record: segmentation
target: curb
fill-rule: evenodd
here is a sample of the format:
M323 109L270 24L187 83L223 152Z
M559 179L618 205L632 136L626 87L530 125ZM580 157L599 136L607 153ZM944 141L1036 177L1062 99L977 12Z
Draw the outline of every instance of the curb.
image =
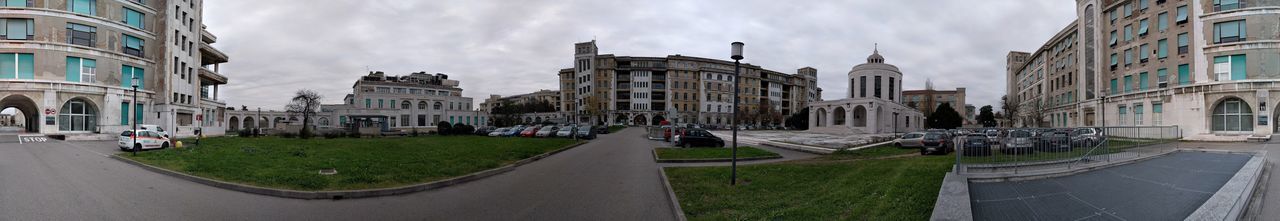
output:
M676 220L681 221L686 221L687 219L670 184L668 177L665 172L665 169L661 167L658 168L660 175L661 179L663 183L663 186L667 193L670 202L671 208L675 214Z
M651 152L656 163L699 163L722 162L731 162L734 160L731 158L724 158L702 159L659 159L657 153L656 154L657 149L655 147ZM745 161L754 161L763 160L780 159L784 158L780 155L776 156L754 157L743 158L739 158L736 160L740 162Z
M419 184L397 187L374 189L330 191L303 191L261 187L216 180L192 175L150 165L112 154L108 157L154 172L198 183L220 188L242 192L263 195L285 198L302 199L331 199L335 200L357 198L364 198L397 195L437 189L482 179L514 170L516 168L587 143L585 140L550 152L519 160L509 165L442 180Z
M1245 213L1250 204L1253 195L1258 188L1262 172L1266 164L1266 151L1262 151L1254 154L1248 162L1231 178L1196 210L1185 219L1188 220L1237 220L1246 215Z

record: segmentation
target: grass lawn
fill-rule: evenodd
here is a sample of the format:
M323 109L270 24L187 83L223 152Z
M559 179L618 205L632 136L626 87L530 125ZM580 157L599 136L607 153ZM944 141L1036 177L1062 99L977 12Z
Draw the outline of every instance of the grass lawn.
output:
M608 129L609 133L613 133L617 132L626 128L626 126L616 125L612 125L614 126L610 126L606 129Z
M727 159L732 157L732 148L655 148L659 159L667 160L670 159ZM762 157L780 156L779 154L752 147L738 147L738 152L737 154L739 158Z
M851 151L847 150L841 150L829 155L825 155L820 159L829 160L834 160L857 159L882 157L902 155L916 153L914 154L919 154L919 147L911 147L901 148L897 147L892 144L884 144L881 145L870 147L863 149Z
M388 138L295 139L272 137L251 138L219 137L202 139L200 146L140 152L137 157L124 153L118 155L149 164L202 177L257 186L297 190L346 190L393 187L423 183L455 177L498 167L574 144L570 139L540 139L496 138L476 136L427 136L423 137ZM318 171L325 168L334 168L339 172L335 175L319 175Z
M931 214L942 180L954 161L954 156L917 156L889 159L872 159L877 157L901 155L899 149L890 146L851 151L807 161L739 166L739 185L735 187L727 184L730 176L728 167L664 168L687 217L691 220L927 220ZM901 149L909 153L918 151L914 149Z

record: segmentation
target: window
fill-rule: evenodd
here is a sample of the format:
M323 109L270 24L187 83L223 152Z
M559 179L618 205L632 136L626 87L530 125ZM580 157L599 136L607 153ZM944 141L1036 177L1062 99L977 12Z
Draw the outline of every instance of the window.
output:
M441 109L443 105L441 102L435 102L433 106L433 109L436 110L441 110Z
M1108 12L1110 21L1113 25L1118 18L1118 14L1113 10Z
M96 42L96 27L72 23L67 23L67 38L69 44L79 45L89 47L94 47Z
M379 109L383 109L384 107L384 100L382 99L378 99L378 107Z
M1134 35L1132 25L1127 25L1123 27L1124 29L1124 40L1127 41L1132 41L1134 37Z
M87 59L76 57L66 57L66 81L75 82L80 82L91 83L95 81L96 61L92 59Z
M1111 94L1117 94L1119 93L1118 86L1118 80L1116 79L1111 79L1110 83L1110 90Z
M1124 17L1128 18L1129 17L1132 15L1133 10L1133 6L1129 4L1124 4L1122 7L1124 15Z
M1140 103L1138 103L1133 105L1134 119L1135 125L1142 125L1143 123L1143 111L1144 105Z
M1167 75L1167 69L1163 68L1157 70L1157 83L1160 88L1164 88L1167 87L1168 76Z
M1122 125L1126 125L1126 123L1130 121L1129 120L1126 115L1128 111L1127 107L1123 105L1119 105L1121 106L1118 106L1118 116L1119 124Z
M1241 55L1220 56L1214 57L1214 71L1218 81L1231 80L1243 80L1247 78L1246 71L1246 55L1240 54Z
M34 32L34 19L8 18L4 18L0 20L0 36L8 40L33 40Z
M1137 33L1140 36L1145 36L1148 32L1148 30L1149 24L1147 19L1143 19L1139 21L1139 25Z
M1186 85L1190 84L1191 80L1189 66L1189 64L1182 64L1178 66L1178 75L1179 85Z
M1157 22L1157 26L1158 30L1162 32L1168 29L1168 13L1166 12L1160 12L1157 17L1158 21Z
M1113 46L1117 44L1118 42L1118 35L1117 31L1113 30L1110 35L1111 36L1109 44Z
M1182 33L1177 36L1178 46L1178 54L1185 54L1189 52L1189 44L1188 33Z
M418 104L418 109L423 109L423 110L427 109L428 103L425 101L420 101Z
M1214 0L1213 6L1215 11L1221 11L1239 9L1245 6L1238 0Z
M366 98L365 101L365 108L368 109L372 108L372 100L368 98Z
M1123 79L1124 86L1123 84L1124 92L1126 92L1127 93L1132 91L1133 87L1132 75L1127 75L1123 77L1124 81Z
M411 103L408 101L402 101L400 105L400 109L411 109ZM408 125L407 120L405 121L407 122L403 123L404 125ZM407 117L402 117L407 119L408 117L406 116Z
M1242 20L1232 21L1215 23L1214 28L1214 43L1226 43L1242 41L1246 40L1246 23Z
M1157 53L1157 58L1162 59L1167 58L1168 54L1168 44L1167 39L1159 39L1157 43L1157 49L1156 55Z
M1144 10L1148 9L1148 4L1147 0L1138 0L1138 5L1139 3L1138 9L1140 10Z
M34 79L34 54L12 53L0 53L0 79Z
M120 119L120 125L129 125L130 120L129 115L130 103L128 102L122 102L121 104Z
M1138 84L1138 88L1140 91L1148 89L1148 72L1140 72L1139 75Z
M67 10L76 13L88 15L96 15L96 0L67 0Z
M867 86L866 80L867 82L866 76L861 76L860 79L860 84L859 88L860 92L860 97L866 97L866 84Z
M135 10L125 7L127 8L123 8L123 16L124 20L123 22L129 26L140 29L145 29L144 18L144 14Z
M145 73L144 69L131 66L127 65L122 65L121 71L122 87L129 88L133 86L132 82L134 77L138 79L138 85L137 85L140 89L145 87Z
M874 97L878 98L882 98L881 87L882 82L881 81L881 76L874 76Z
M889 84L889 92L888 99L891 101L895 99L895 78L893 77L889 77L888 86Z
M125 54L141 57L144 57L144 41L141 39L123 33L124 43L122 45L122 49Z
M1212 131L1240 132L1249 131L1253 131L1253 115L1249 105L1239 98L1229 98L1214 106L1212 117Z
M89 103L79 99L72 99L64 104L58 114L59 119L58 122L60 131L86 131L91 132L96 131L97 122L96 124L96 109Z
M1111 64L1113 70L1118 64L1119 60L1118 54L1114 53L1112 54L1111 55Z
M1124 62L1125 66L1130 66L1133 62L1133 56L1132 49L1126 49L1124 52Z
M33 5L33 1L35 0L3 0L5 1L0 1L0 6L5 7L32 7Z
M1147 44L1141 44L1138 51L1138 55L1140 62L1147 62L1149 57L1149 53L1146 52L1149 51L1149 45Z
M1176 23L1181 24L1186 22L1188 18L1188 9L1186 5L1184 5L1176 8L1176 20L1175 18Z
M1162 116L1162 107L1163 107L1162 103L1153 103L1152 105L1153 121L1153 125L1154 125L1158 126L1163 124Z

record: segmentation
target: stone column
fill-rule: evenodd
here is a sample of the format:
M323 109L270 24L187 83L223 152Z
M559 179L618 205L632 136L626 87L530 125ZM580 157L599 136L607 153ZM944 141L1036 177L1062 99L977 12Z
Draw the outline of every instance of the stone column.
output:
M812 129L816 127L817 127L817 110L811 107L810 108L810 113L808 117L808 128Z

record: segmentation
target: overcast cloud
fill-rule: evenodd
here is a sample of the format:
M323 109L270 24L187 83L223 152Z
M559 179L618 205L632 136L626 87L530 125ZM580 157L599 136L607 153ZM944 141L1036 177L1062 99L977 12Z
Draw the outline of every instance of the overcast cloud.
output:
M592 1L588 0L526 1L435 0L423 1L391 0L218 0L206 2L204 22L219 39L215 46L229 55L232 62L222 65L221 73L231 78L220 96L230 105L282 109L292 92L305 87L324 94L326 103L339 103L357 78L372 70L398 75L414 72L445 73L462 83L464 94L480 102L490 94L513 95L544 89L558 89L557 71L572 66L573 43L596 39L602 54L637 56L661 56L678 54L727 60L730 41L746 42L745 62L788 73L807 66L819 69L819 86L825 90L824 100L840 99L847 91L846 74L854 65L864 63L876 42L887 61L903 70L905 89L922 89L927 78L931 78L939 90L966 86L970 105L995 105L1004 92L1005 56L1009 50L1032 51L1074 19L1074 1L1051 0L847 1Z

